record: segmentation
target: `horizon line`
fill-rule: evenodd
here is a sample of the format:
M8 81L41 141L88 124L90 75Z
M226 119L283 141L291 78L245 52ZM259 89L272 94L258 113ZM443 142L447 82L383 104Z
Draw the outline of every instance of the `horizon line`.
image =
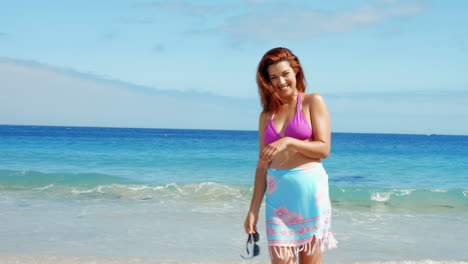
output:
M123 129L145 129L152 130L150 129L159 130L165 130L163 129L172 130L194 130L217 131L231 131L254 132L258 132L258 130L236 129L226 129L218 128L220 129L200 128L170 128L148 127L136 127L114 126L89 126L83 125L85 126L75 125L42 125L20 124L1 124L0 122L0 126L19 126L28 127L26 126L33 127L46 127L69 128L100 128ZM425 133L402 133L380 132L376 133L368 132L351 132L337 131L333 131L330 133L341 134L364 134L387 135L407 135L430 136L468 136L468 135L458 134L441 134L433 133L429 134Z

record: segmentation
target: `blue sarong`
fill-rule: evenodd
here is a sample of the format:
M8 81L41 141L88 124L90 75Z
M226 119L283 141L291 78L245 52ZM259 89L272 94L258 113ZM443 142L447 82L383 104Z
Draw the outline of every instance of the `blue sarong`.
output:
M270 168L267 173L266 204L266 217L267 237L271 255L271 250L275 250L280 257L285 248L292 255L297 255L301 250L311 254L317 249L323 250L328 249L335 248L337 243L331 231L331 205L329 196L328 177L321 163L315 163L310 166L299 168L277 170ZM277 247L284 247L279 252ZM315 243L311 244L315 237Z

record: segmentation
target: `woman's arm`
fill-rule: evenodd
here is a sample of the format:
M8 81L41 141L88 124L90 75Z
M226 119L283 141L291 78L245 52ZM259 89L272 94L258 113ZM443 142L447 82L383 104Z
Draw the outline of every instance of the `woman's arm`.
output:
M258 216L259 212L266 188L266 174L270 163L259 159L257 163L257 166L255 174L254 188L251 201L250 208L247 215L244 225L246 233L250 234L257 231L256 225L258 220ZM265 146L263 141L263 137L267 122L268 122L268 113L261 113L259 120L259 138L260 154Z
M258 215L260 208L263 199L266 188L266 173L268 169L268 168L265 162L259 161L257 165L257 168L255 174L255 180L253 193L250 207L249 212L251 212Z
M323 98L320 94L312 94L307 97L307 103L309 106L312 129L314 135L313 139L303 141L289 137L285 137L272 143L264 148L260 158L266 162L270 162L278 152L288 148L293 148L305 156L312 158L320 158L320 159L328 157L330 150L331 138L331 134L329 113L325 102Z

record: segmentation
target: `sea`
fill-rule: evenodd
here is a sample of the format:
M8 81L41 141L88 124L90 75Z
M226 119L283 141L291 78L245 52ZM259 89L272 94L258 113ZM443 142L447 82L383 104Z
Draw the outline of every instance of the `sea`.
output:
M245 253L246 236L243 230L243 224L250 202L258 152L258 135L255 131L82 127L22 126L0 125L0 263L269 263L264 220L264 204L258 222L260 255L249 262L239 256ZM329 176L334 235L338 241L338 248L324 253L323 263L454 263L468 263L468 136L346 133L332 133L332 152L323 164Z

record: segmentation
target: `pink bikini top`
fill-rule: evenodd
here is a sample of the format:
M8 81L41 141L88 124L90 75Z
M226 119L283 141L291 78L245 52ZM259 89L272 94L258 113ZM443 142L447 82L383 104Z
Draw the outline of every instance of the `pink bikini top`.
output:
M295 138L301 140L305 140L313 137L313 133L312 129L307 121L302 111L302 95L303 94L299 93L297 99L297 105L296 112L293 118L289 122L286 127L284 133L284 137L290 137ZM268 123L264 133L264 144L270 144L282 138L282 137L275 128L273 120L275 114L274 112L271 118Z

